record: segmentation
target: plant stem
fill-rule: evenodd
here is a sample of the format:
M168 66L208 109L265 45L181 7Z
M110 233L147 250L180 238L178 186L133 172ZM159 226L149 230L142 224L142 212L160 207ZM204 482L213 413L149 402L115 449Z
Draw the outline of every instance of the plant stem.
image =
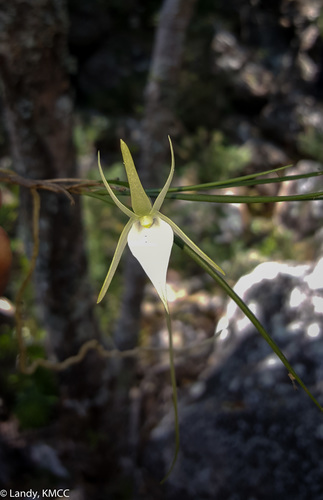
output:
M173 402L175 421L175 451L173 459L170 467L165 477L161 480L160 484L163 484L167 480L173 469L176 463L180 445L179 428L178 410L177 393L176 378L174 361L174 357L173 342L172 333L171 318L169 313L165 308L167 327L169 335L169 348L170 370L171 380L173 395Z

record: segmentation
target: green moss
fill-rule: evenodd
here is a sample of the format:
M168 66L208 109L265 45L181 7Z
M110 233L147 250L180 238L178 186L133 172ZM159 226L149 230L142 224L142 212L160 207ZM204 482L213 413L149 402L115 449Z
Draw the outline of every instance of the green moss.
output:
M36 372L31 376L27 376L19 373L13 374L9 377L10 386L15 392L15 397L14 412L18 419L22 429L35 429L49 424L53 415L55 406L58 401L58 392L55 375L48 370L38 368ZM41 354L43 357L44 353L42 350Z

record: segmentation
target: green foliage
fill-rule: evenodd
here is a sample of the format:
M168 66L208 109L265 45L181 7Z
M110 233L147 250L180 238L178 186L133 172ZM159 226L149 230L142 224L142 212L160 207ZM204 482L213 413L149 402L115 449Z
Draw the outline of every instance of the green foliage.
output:
M298 140L298 147L301 152L305 155L319 162L323 163L323 150L322 146L323 142L323 132L315 127L310 126L306 128L304 132L299 135Z
M265 225L263 218L254 218L250 227L256 241L253 247L254 252L258 250L261 255L272 260L286 260L296 258L295 252L293 246L293 236L292 232L275 224L270 219ZM260 242L256 242L260 239Z
M9 374L14 371L15 367L15 362L17 354L17 344L12 334L12 328L8 325L1 325L0 346L0 378L1 396L6 402L6 406L11 406L14 400L14 396L11 385L8 380Z
M53 415L54 408L58 401L58 391L54 374L50 371L39 367L34 374L28 376L18 373L12 374L9 378L10 384L16 395L15 397L14 412L18 418L21 429L34 429L48 425ZM38 355L45 356L41 348L42 353L38 352Z
M9 356L9 358L16 355L17 348L16 343L13 339L9 325L4 325L0 337L0 362L3 363Z
M1 368L0 377L0 381L2 389L2 395L5 399L18 419L21 429L32 429L41 427L48 424L53 414L53 410L58 400L58 390L56 382L55 374L51 371L40 368L31 376L22 374L16 371L17 342L12 330L9 326L5 326L2 330L0 337L0 364ZM28 347L28 354L30 358L43 357L45 356L44 348L39 345L34 344Z
M17 212L18 206L17 198L13 198L11 202L12 203L5 203L1 206L0 215L0 226L2 227L9 233L13 232L14 227L17 216Z
M251 153L248 147L230 144L230 143L221 131L216 130L212 132L208 132L205 128L199 128L195 136L188 136L183 139L182 146L181 155L183 159L191 159L187 165L197 172L199 177L198 182L206 182L212 179L220 180L240 171L251 160Z

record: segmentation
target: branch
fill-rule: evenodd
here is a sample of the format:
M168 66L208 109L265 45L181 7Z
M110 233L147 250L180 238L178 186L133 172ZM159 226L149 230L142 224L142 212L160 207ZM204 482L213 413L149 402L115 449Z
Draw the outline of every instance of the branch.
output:
M23 296L27 286L31 279L35 269L39 250L39 219L41 204L40 197L35 185L41 188L43 181L30 181L18 176L14 176L15 183L29 188L32 195L33 203L32 223L33 231L33 250L29 269L17 293L15 302L16 308L15 314L16 324L16 331L18 347L18 368L22 373L30 375L34 373L38 367L46 368L55 371L62 371L73 365L81 362L90 350L96 350L103 358L124 358L137 356L143 352L168 352L168 348L163 349L161 348L139 347L123 351L116 349L107 350L98 340L94 339L85 342L80 348L77 354L71 356L60 362L40 358L35 360L28 365L27 357L28 359L27 351L23 336ZM180 349L174 349L174 354L188 352L200 346L212 344L217 336L213 336L205 340ZM68 179L69 182L80 181L76 179ZM45 181L46 190L49 181ZM85 184L81 183L82 187Z
M35 179L26 178L11 170L0 168L0 182L20 186L32 190L45 190L57 193L57 194L62 193L66 195L73 205L75 203L71 193L76 194L81 194L89 188L98 187L102 187L102 181L92 181L76 178L68 178L46 179L39 180ZM114 186L112 180L110 183L114 188L115 190L123 192L126 188L122 186Z

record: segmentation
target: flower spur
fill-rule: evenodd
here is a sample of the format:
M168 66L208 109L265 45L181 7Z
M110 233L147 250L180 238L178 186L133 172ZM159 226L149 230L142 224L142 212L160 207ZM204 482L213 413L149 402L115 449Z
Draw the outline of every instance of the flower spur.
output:
M116 270L124 249L127 243L133 255L139 262L154 286L164 306L169 336L170 371L173 394L173 402L175 418L175 453L170 467L161 484L168 478L176 462L179 449L179 428L176 381L174 359L171 322L167 300L166 281L167 270L175 233L197 254L214 269L224 274L220 267L215 264L203 251L192 242L174 222L160 212L161 207L171 183L174 172L174 154L171 139L169 138L171 153L171 169L167 181L157 197L153 205L144 190L135 168L131 154L125 142L121 140L121 149L130 189L131 203L133 211L124 205L116 196L104 176L100 161L100 156L98 156L98 165L103 182L115 204L128 216L129 220L121 233L113 259L98 297L98 303L102 300L106 293Z

